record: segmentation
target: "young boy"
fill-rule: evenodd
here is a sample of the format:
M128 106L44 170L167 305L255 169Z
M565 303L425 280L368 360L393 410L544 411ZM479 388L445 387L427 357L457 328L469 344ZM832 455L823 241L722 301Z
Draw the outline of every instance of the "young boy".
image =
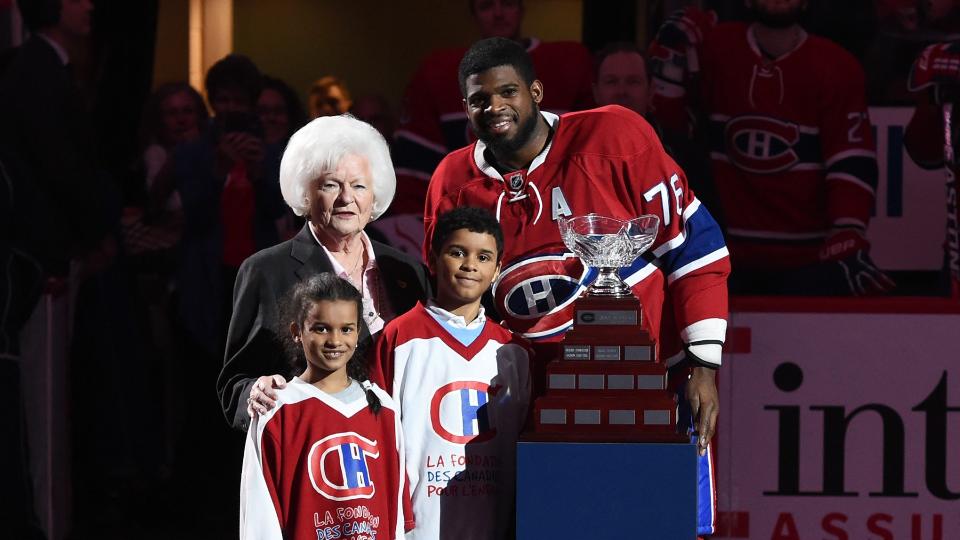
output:
M484 209L461 207L440 216L433 231L429 266L437 281L435 298L388 323L378 340L370 379L384 387L401 407L401 421L406 447L406 465L416 527L406 535L408 540L451 538L499 539L512 529L515 467L515 443L527 416L530 399L529 355L526 344L500 325L486 319L480 298L499 274L504 237L496 219Z

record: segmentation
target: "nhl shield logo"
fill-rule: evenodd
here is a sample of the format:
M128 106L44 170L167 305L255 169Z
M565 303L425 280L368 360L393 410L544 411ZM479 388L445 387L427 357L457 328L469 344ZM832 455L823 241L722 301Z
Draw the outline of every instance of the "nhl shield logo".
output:
M510 191L515 192L520 191L523 186L524 178L524 172L516 172L514 173L509 173L506 177L507 184Z

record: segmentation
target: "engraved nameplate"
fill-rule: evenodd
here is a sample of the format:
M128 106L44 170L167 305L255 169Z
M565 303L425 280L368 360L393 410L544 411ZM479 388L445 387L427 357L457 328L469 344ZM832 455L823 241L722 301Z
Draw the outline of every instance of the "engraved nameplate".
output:
M572 374L551 374L549 377L549 383L548 387L551 389L576 389L576 377Z
M624 347L624 360L633 361L648 361L652 360L651 351L651 346L634 346L628 345Z
M609 424L614 425L636 425L636 414L634 410L609 410Z
M574 411L574 424L591 424L596 425L600 424L600 410L584 410L578 409Z
M586 345L563 345L563 360L590 360L590 346Z
M670 412L666 410L648 410L644 412L644 425L670 425Z
M579 389L590 390L602 390L604 387L604 375L600 374L581 374L579 377Z
M609 345L598 345L594 347L594 360L603 361L617 361L621 360L620 350L620 346L616 345L611 346Z
M624 325L635 326L638 324L637 311L633 310L578 310L576 323L586 325Z
M540 424L554 424L565 425L567 422L567 411L564 409L542 409L540 412Z
M607 384L609 389L614 390L630 390L634 389L634 375L616 375L612 374L607 376Z
M663 376L653 375L637 375L637 388L642 390L657 389L663 389L665 388Z

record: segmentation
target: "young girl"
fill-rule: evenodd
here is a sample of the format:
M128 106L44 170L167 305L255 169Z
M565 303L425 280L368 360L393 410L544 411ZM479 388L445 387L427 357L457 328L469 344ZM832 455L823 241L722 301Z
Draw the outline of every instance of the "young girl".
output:
M357 342L362 330L361 295L350 283L328 272L308 279L296 286L286 300L281 320L290 325L280 335L289 334L287 343L295 373L301 373L278 392L277 406L251 423L246 443L241 484L240 530L242 539L321 539L348 538L352 540L401 539L405 531L402 499L405 489L403 445L397 407L388 395L367 380L367 365Z

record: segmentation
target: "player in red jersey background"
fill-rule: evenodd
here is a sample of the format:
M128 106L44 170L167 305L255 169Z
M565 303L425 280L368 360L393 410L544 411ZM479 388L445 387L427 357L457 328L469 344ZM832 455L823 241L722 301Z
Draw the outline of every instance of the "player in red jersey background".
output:
M865 234L874 202L878 174L874 144L866 106L863 70L855 58L833 42L807 33L798 22L806 0L748 0L756 22L749 24L734 22L716 24L716 17L691 7L668 18L651 48L654 59L657 109L675 113L664 118L684 121L686 116L676 112L695 107L710 141L712 167L726 223L726 234L735 267L731 290L743 292L793 294L874 294L889 291L894 283L871 263Z

